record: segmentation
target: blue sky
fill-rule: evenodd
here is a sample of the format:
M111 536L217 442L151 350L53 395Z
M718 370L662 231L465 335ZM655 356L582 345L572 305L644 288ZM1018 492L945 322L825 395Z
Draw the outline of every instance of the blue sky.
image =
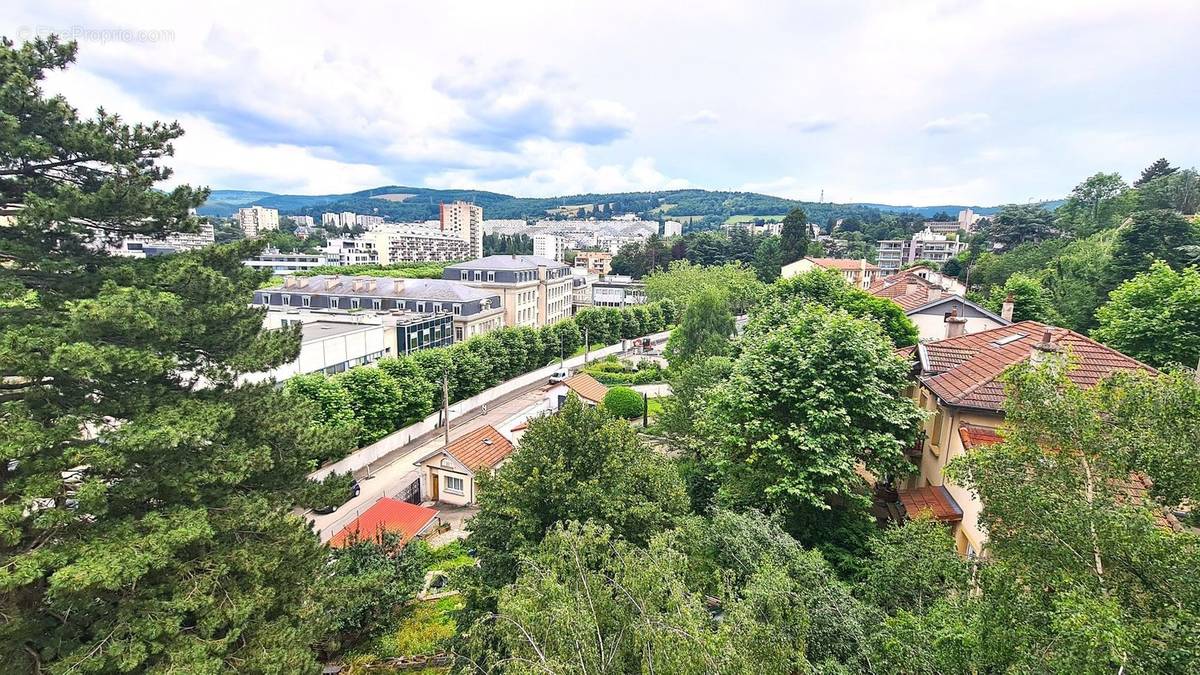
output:
M989 0L838 2L501 2L279 3L39 2L8 3L2 33L14 38L55 31L80 38L79 64L45 83L86 112L101 104L131 120L178 119L189 133L176 144L176 182L306 194L341 192L389 184L486 189L527 196L685 187L754 190L796 198L909 204L969 203L986 205L1062 196L1091 172L1116 170L1130 179L1159 155L1185 167L1200 163L1200 76L1194 45L1200 30L1200 4L1191 0L1144 0L1140 2Z

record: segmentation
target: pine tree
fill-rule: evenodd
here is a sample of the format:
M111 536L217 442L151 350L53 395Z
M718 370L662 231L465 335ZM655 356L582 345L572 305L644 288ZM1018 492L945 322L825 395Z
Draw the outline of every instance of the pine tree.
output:
M318 668L310 646L318 623L303 617L325 556L304 522L289 513L308 470L344 439L311 423L312 405L285 400L269 386L237 386L238 375L292 361L299 351L296 331L262 331L262 314L248 303L264 276L240 264L263 244L242 242L185 254L139 259L109 257L94 242L99 238L195 231L198 222L188 211L204 202L208 191L183 186L162 192L153 187L171 173L159 163L182 132L177 124L128 125L101 108L93 119L81 119L62 97L46 97L37 85L47 71L62 70L74 60L77 46L50 37L23 44L0 39L0 244L0 548L0 656L6 671L155 672L313 672Z
M1171 166L1166 158L1160 158L1143 170L1140 177L1133 184L1134 187L1140 187L1150 182L1155 179L1169 175L1177 171L1177 168Z
M809 238L809 232L806 213L801 208L794 208L786 216L783 221L781 233L782 261L785 265L804 257L808 248Z

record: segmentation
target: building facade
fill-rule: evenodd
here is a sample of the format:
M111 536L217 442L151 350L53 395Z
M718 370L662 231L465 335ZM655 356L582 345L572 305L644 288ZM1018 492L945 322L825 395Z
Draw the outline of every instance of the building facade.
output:
M907 265L924 260L940 265L968 248L968 244L949 235L935 233L927 228L921 232L914 234L910 239L890 240L882 240L878 242L878 265L883 275L893 274Z
M784 278L788 278L814 270L831 270L840 274L853 287L865 290L878 278L880 270L878 266L868 262L864 259L855 260L851 259L819 258L805 257L782 267L780 275Z
M246 238L253 238L261 236L265 231L278 230L279 226L279 210L255 206L239 209L236 218L240 228Z
M277 250L269 249L259 255L243 261L244 266L260 269L267 269L277 275L283 275L301 271L305 271L324 266L340 266L340 261L337 256L324 253L311 254L297 253L283 253Z
M469 245L467 259L483 258L483 211L481 207L465 201L457 201L450 204L442 204L440 208L440 227L443 232L456 236Z
M422 227L395 226L381 228L366 234L362 240L372 242L372 246L378 255L378 262L385 265L403 262L449 262L470 259L472 255L471 244L458 237L435 230Z
M159 238L154 238L142 235L131 235L115 241L100 238L98 245L112 255L141 258L200 249L215 243L215 234L212 224L201 220L195 233L171 233Z
M401 310L418 313L450 314L453 331L453 341L460 341L504 326L504 312L501 293L438 279L405 279L385 277L362 277L324 275L308 277L287 277L281 286L255 291L254 303L275 310L290 308L336 310L356 312Z
M558 262L562 262L567 247L564 239L556 235L545 233L542 233L532 236L533 246L533 255L549 259Z
M572 313L572 278L567 265L543 257L520 255L496 255L447 266L442 278L502 294L506 326L520 326L541 327L569 317Z
M586 273L596 274L601 276L608 275L611 271L613 257L612 253L605 251L601 252L593 251L581 251L577 253L573 264L575 268L585 270Z
M646 291L644 283L635 281L629 276L610 275L591 284L592 305L600 307L623 307L635 305L641 305L646 303Z

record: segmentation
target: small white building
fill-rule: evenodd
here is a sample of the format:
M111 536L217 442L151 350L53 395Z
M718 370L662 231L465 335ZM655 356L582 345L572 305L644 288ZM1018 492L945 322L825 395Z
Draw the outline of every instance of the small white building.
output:
M546 393L546 405L548 410L557 411L566 402L568 395L572 392L579 396L585 405L595 406L600 405L608 391L607 387L588 374L580 371L565 380L550 387Z
M478 475L498 469L511 455L515 449L512 443L492 425L485 425L453 441L447 446L428 454L414 462L422 474L422 484L427 492L423 496L426 500L454 505L468 505L474 503L477 497L475 480Z

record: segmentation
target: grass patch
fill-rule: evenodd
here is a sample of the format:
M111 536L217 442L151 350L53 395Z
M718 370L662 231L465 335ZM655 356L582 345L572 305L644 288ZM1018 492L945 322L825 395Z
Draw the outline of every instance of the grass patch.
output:
M475 559L469 555L466 548L461 541L456 541L430 551L434 561L426 570L430 571L449 571L470 566L475 563Z
M435 600L413 604L405 608L405 615L395 629L390 633L378 639L372 653L381 658L389 658L408 655L427 654L446 649L457 632L456 614L465 606L461 596L451 596Z

